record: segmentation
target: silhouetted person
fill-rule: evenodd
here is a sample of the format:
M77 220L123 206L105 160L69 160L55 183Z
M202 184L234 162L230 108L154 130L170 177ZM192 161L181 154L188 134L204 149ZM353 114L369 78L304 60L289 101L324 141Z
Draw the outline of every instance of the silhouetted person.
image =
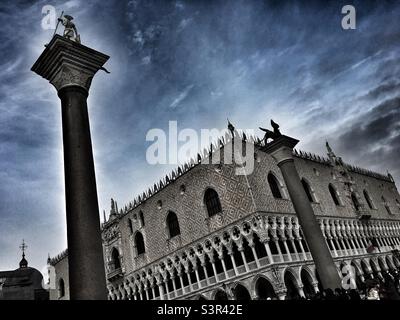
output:
M328 288L329 289L324 290L325 299L328 300L337 300L337 298L334 293L332 289Z
M361 299L360 295L356 289L351 289L349 293L350 300L355 301L360 301Z

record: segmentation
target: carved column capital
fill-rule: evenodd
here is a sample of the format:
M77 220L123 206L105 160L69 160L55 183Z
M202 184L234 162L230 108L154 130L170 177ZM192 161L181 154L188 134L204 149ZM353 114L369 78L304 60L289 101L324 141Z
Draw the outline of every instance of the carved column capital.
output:
M109 58L109 56L76 42L67 39L58 35L55 35L42 54L32 67L32 70L47 80L59 91L65 87L74 86L78 86L88 92L93 78L97 71L101 69L105 63Z
M50 82L56 89L58 91L65 87L72 86L78 86L83 88L87 91L89 91L90 87L94 74L92 73L87 73L82 70L67 65L63 65L55 75L53 79L50 80Z

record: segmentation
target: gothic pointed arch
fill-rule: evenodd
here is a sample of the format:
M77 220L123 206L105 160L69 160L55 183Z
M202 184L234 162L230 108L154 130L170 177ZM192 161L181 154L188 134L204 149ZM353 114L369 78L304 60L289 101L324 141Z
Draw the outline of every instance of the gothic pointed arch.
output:
M364 188L363 193L364 197L368 206L370 209L374 209L375 207L371 198L367 190L365 189Z
M204 197L204 203L206 206L208 214L209 217L213 216L222 212L222 208L219 197L218 193L213 189L212 188L208 188L205 192Z
M357 196L354 191L353 193L352 191L351 195L351 199L354 207L356 211L359 211L360 208L360 204Z
M144 254L145 252L145 244L144 239L142 233L138 231L135 235L134 240L137 253L137 255Z
M312 276L306 269L302 268L300 274L300 278L303 285L303 289L304 293L307 298L311 298L312 297L314 293L313 280Z
M142 227L146 226L145 225L144 215L142 210L139 211L139 216L138 214L139 218L140 226Z
M279 199L283 199L284 197L283 191L279 180L278 179L271 171L268 175L267 179L269 186L269 187L274 198Z
M386 198L382 195L381 200L382 200L382 204L386 210L389 215L392 215L392 212L388 202L387 202Z
M60 278L58 282L58 294L59 298L63 298L65 295L65 283L63 279L64 278Z
M131 219L129 217L128 219L128 227L131 234L133 234L133 230L134 232L133 228L133 224Z
M303 187L309 201L313 203L317 202L314 191L311 186L309 182L304 178L302 178L301 181Z
M278 299L278 298L275 291L273 286L269 280L262 276L259 276L255 283L255 291L257 295L259 300L274 300Z
M246 288L246 287L241 284L237 284L234 289L233 291L234 293L235 300L247 301L251 300L251 297L249 292Z
M111 252L111 258L114 269L118 269L122 267L121 266L120 255L118 249L114 247Z
M179 222L177 216L173 211L169 211L166 219L167 227L168 228L169 238L172 238L176 236L180 235L181 231L180 230Z
M334 184L329 184L328 188L332 199L335 205L338 206L341 204L337 190L333 185Z
M284 283L287 290L286 297L287 300L295 300L300 298L300 296L298 290L298 284L296 279L294 275L291 271L287 270L286 270L284 274Z

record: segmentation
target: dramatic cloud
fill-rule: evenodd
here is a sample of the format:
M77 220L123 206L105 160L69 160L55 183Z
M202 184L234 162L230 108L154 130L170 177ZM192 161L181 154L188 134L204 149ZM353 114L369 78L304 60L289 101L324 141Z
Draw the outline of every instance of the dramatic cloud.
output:
M146 133L153 128L168 129L168 120L178 120L178 129L225 128L227 116L237 128L252 129L267 125L270 117L281 124L282 131L301 140L300 148L324 155L325 139L329 139L336 152L346 161L384 173L388 168L399 180L399 121L400 25L398 21L400 5L393 1L301 1L188 1L142 0L120 1L80 0L47 2L49 1L3 1L0 11L0 140L0 270L15 268L19 260L18 246L23 237L28 242L28 262L40 269L45 263L48 251L53 256L66 247L63 168L60 103L55 90L49 83L31 72L30 68L51 38L53 31L41 29L42 6L51 4L73 16L84 44L112 56L106 66L111 73L98 72L93 82L88 102L91 124L100 206L108 212L111 197L115 198L121 206L152 184L169 170L170 166L151 166L146 162L145 153L150 143L145 141ZM357 10L357 30L341 29L341 7L352 2Z

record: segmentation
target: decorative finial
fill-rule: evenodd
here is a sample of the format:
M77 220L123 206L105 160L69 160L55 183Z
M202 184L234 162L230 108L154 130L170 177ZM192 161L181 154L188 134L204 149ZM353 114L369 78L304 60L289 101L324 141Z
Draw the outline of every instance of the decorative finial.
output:
M328 156L330 154L334 156L335 156L335 155L331 147L330 146L328 141L326 141L326 147L328 152Z
M20 268L24 268L28 266L28 263L26 259L25 258L25 250L26 250L28 246L25 243L24 239L23 238L22 243L19 248L22 250L22 258L19 265L20 265Z
M328 142L327 140L326 142L327 154L330 160L332 165L334 165L341 162L341 158L338 158L333 151Z
M234 134L235 128L232 124L233 123L230 123L229 119L227 119L228 123L228 129L231 133L233 138Z
M110 215L116 214L117 213L116 208L116 204L113 198L111 198L111 204Z

